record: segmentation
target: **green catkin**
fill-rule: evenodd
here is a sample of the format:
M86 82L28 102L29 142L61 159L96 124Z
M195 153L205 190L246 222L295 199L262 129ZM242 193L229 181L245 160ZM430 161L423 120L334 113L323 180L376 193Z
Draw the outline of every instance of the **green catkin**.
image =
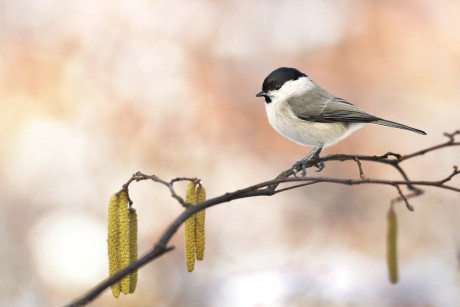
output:
M397 218L396 213L394 210L393 205L391 205L387 213L387 234L386 238L387 246L387 253L386 255L389 281L394 284L398 282L398 270L397 247Z
M129 228L128 207L129 203L127 191L122 189L119 193L119 212L118 210L119 216L118 220L119 240L120 269L129 265L130 261L129 236ZM130 276L128 275L124 277L120 280L121 287L121 291L125 294L129 294L130 284Z
M189 217L185 222L185 232L184 230L185 236L185 257L186 267L188 272L192 272L194 270L195 258L195 221L196 223L195 215ZM185 199L186 202L193 205L196 204L196 186L195 182L191 181L187 185Z
M201 210L195 214L195 249L196 259L200 261L204 260L205 240L205 210ZM196 194L196 204L199 204L206 200L206 192L203 186L201 184L197 187Z
M109 276L113 275L120 269L119 246L119 240L118 219L119 215L118 211L119 207L119 197L118 193L113 195L110 199L108 209L108 236L107 241L108 249L109 271ZM111 285L112 294L116 298L118 298L120 294L120 282Z
M137 241L138 229L137 214L135 208L130 208L128 213L129 223L129 249L130 263L137 260L138 256L138 246ZM138 273L136 269L130 275L130 280L129 293L133 293L135 291L137 283L137 275Z

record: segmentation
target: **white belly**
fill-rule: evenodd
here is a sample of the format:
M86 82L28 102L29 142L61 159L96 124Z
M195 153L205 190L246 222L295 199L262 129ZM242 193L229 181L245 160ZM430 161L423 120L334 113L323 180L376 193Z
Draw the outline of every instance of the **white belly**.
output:
M339 141L363 125L364 124L350 124L338 122L336 123L326 123L310 122L302 120L295 116L287 104L278 102L274 103L265 103L269 123L275 130L288 139L301 145L320 147L323 147L331 145Z

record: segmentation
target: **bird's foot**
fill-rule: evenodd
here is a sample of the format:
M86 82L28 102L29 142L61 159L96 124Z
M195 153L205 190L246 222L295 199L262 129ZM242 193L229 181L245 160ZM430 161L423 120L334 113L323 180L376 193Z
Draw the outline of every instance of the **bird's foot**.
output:
M302 176L303 178L306 174L307 162L309 160L305 160L303 159L294 163L294 164L291 169L294 176L295 177L297 177L298 168L300 165L302 172Z
M294 164L291 169L294 176L295 177L297 177L296 173L297 174L299 166L301 167L301 172L302 170L301 176L304 177L307 173L306 168L307 170L307 165L309 161L315 162L316 163L311 166L315 166L317 169L316 173L321 171L325 168L325 164L324 162L319 160L319 157L312 157L308 159L303 159L296 162Z
M309 159L304 159L300 160L295 163L294 164L291 169L294 176L294 177L298 177L296 175L299 171L299 167L301 168L302 172L302 178L303 176L304 178L307 173L307 166L308 162L313 161L316 163L311 166L313 166L317 168L317 172L321 172L326 166L323 161L319 161L319 157L312 157Z
M322 147L315 147L308 155L294 164L291 169L294 176L297 177L296 174L299 170L298 171L299 167L300 167L302 171L302 176L303 178L306 174L307 164L310 160L315 163L310 163L310 166L314 166L318 169L317 172L319 172L323 170L325 166L324 162L321 161L319 155L322 150Z
M317 158L317 161L314 166L318 169L317 170L316 172L320 172L325 168L325 164L324 162L319 160L319 158Z

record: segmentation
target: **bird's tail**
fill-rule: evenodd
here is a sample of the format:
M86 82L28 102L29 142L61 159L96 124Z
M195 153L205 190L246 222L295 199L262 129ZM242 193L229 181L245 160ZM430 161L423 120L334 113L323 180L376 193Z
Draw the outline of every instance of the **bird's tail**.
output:
M390 127L408 130L414 132L425 135L427 134L424 131L410 127L405 125L390 121L386 120L380 119L379 120L372 122L372 123Z

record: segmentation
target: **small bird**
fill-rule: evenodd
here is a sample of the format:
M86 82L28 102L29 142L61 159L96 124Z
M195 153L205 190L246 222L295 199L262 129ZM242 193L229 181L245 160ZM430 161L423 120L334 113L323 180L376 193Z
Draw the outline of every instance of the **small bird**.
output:
M315 147L308 155L294 164L292 168L295 174L298 166L302 166L302 176L305 176L307 161L311 159L319 159L319 154L324 147L333 145L367 123L371 123L390 127L403 129L426 135L424 131L401 124L383 119L369 114L356 106L331 94L315 83L305 74L294 68L282 67L270 73L263 82L262 89L255 97L265 97L265 105L269 123L279 133L290 140L301 145ZM320 171L324 167L324 163L320 162L316 164Z

